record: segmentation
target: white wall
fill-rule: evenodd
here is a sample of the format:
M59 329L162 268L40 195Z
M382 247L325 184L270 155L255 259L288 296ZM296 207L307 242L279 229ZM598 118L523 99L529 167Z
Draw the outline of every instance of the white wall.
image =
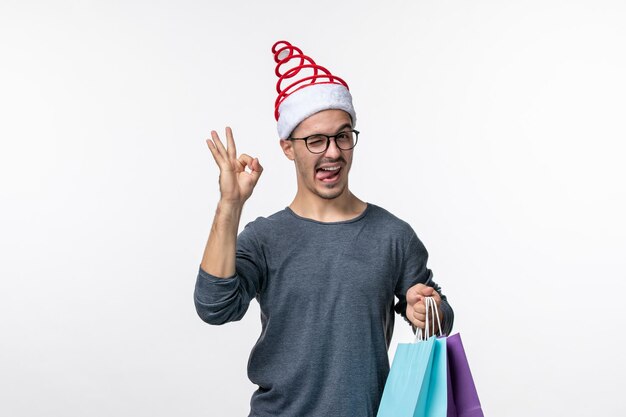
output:
M462 333L485 413L489 416L622 416L626 410L622 390L624 332L625 222L624 154L626 95L626 5L620 1L370 1L297 3L292 1L77 1L1 1L0 6L0 254L0 414L14 416L246 416L252 387L246 376L246 359L260 329L256 302L242 322L219 327L207 326L195 314L192 299L194 281L218 196L217 172L204 141L211 129L234 128L240 150L258 156L266 169L244 215L244 222L283 208L291 201L295 187L293 168L278 150L273 117L274 67L270 50L273 41L286 38L348 81L354 94L362 134L351 177L352 189L362 198L385 207L411 223L431 253L430 265L457 313L455 329ZM411 339L407 328L400 320L394 343Z

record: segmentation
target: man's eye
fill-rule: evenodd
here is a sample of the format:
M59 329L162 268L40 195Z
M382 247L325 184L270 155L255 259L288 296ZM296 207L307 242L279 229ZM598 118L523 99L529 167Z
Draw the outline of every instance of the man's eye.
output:
M311 146L318 146L323 145L326 139L324 137L320 137L316 136L314 137L310 137L307 142Z

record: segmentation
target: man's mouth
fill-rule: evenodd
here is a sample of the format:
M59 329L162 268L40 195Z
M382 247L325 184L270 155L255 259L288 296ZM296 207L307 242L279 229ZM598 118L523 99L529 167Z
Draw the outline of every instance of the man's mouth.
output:
M332 182L338 179L339 175L341 171L341 165L335 165L333 166L329 166L318 168L316 171L316 179L323 182L328 183Z

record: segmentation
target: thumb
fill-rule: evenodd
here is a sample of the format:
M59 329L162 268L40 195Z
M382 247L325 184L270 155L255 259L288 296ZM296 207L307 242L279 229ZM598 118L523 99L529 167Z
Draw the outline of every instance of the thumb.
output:
M434 290L432 287L428 286L424 286L421 290L421 294L426 297L434 295L433 294Z

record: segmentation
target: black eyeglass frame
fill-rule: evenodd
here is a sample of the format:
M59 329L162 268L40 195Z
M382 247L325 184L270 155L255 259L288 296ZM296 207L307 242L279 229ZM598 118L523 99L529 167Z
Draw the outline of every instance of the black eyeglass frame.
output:
M358 136L360 132L354 129L342 131L334 135L315 134L302 138L296 138L290 137L285 140L301 140L305 141L305 145L310 152L316 154L321 154L327 151L330 145L331 138L335 140L335 144L338 149L346 151L351 150L355 147L358 141ZM308 145L308 140L312 137L321 137L326 137L326 146L323 151L315 152L310 149ZM350 148L343 148L338 145L336 138L340 135L349 132L355 134L354 143Z

